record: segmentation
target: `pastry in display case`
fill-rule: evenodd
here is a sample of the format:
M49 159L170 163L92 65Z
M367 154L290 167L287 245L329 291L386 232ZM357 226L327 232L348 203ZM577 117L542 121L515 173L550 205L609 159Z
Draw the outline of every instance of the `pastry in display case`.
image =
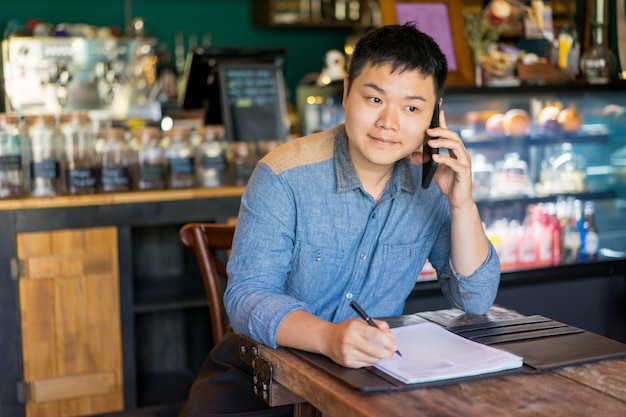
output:
M482 89L481 96L460 94L453 90L448 93L443 101L449 128L459 133L471 153L481 155L477 165L480 170L486 164L493 165L491 197L516 196L546 196L564 193L595 191L609 191L614 181L610 154L623 145L619 130L612 130L612 120L606 116L604 109L608 106L623 106L619 95L607 92L590 94L575 91L551 93L537 89L537 94L526 90L493 91ZM530 184L520 181L522 177L527 178Z

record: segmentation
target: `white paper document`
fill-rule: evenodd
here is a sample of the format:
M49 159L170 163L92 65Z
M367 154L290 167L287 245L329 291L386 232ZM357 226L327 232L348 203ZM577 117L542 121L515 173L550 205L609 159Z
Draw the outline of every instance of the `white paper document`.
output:
M449 331L442 327L433 323L420 323L412 325L390 329L395 335L402 357L395 355L388 359L382 360L374 366L382 371L407 384L429 382L477 375L513 369L521 367L523 363L523 358L505 351L472 341Z

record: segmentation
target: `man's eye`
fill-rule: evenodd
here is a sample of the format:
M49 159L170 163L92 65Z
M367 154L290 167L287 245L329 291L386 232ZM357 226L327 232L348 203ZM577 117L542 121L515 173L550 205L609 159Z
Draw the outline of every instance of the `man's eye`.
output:
M409 112L417 112L419 109L417 107L413 106L408 106L407 109Z
M370 97L369 100L374 103L381 103L381 100L379 98L375 97Z

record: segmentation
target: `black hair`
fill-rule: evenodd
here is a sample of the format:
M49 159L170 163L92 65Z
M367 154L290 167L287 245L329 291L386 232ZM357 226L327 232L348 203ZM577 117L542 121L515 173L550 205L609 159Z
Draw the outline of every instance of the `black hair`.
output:
M417 70L425 77L432 76L436 93L438 98L443 96L448 69L446 57L433 38L416 28L414 22L409 22L402 25L388 25L373 29L365 33L357 42L351 60L348 75L348 91L350 90L352 83L368 64L375 66L391 65L393 71L410 71Z

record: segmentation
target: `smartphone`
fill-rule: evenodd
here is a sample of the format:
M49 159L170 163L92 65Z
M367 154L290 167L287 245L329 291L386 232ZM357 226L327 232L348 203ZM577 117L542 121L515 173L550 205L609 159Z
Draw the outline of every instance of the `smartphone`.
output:
M427 134L423 146L423 154L424 162L422 166L423 171L422 176L422 188L428 188L433 178L438 164L432 160L432 154L439 153L439 149L428 146L428 140L431 139ZM440 107L439 103L436 102L430 126L430 128L439 127L439 119Z

